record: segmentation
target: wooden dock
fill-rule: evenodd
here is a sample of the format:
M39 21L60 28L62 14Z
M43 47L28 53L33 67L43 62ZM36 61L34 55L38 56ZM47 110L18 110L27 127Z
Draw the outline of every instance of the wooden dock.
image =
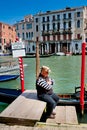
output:
M37 94L35 90L27 90L23 93L14 101L0 114L0 123L8 124L13 125L35 126L36 123L39 122L40 122L42 115L46 107L46 103L41 101L37 99ZM73 106L57 106L55 110L56 110L56 118L54 119L47 119L46 123L55 124L78 124L78 123L75 107Z
M29 125L34 126L37 121L40 121L41 117L46 106L46 103L39 100L37 100L37 97L36 92L31 90L31 91L28 90L26 91L22 94L3 111L0 115L0 122L3 123L9 124L24 125Z
M56 115L55 119L47 119L46 123L47 121L47 123L58 124L78 124L78 121L75 108L74 106L58 106L56 108L55 107Z

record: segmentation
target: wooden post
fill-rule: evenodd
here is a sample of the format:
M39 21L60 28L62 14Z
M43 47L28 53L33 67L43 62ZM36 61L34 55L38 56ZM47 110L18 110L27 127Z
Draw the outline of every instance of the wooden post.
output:
M36 80L39 74L40 66L40 64L39 51L39 42L37 37L36 44Z
M82 44L82 59L81 72L81 87L80 98L81 112L82 116L84 113L84 96L85 82L85 53L86 43L84 41Z

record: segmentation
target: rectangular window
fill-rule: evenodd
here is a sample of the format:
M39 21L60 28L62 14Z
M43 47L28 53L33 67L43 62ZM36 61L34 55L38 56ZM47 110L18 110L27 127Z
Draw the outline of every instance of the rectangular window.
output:
M49 31L50 27L49 28L49 24L47 24L47 31Z
M26 24L26 29L32 29L32 24Z
M66 40L66 34L63 35L63 40Z
M44 35L43 37L43 41L45 41L46 40Z
M43 17L42 20L42 22L45 22L45 17Z
M80 12L77 12L77 17L80 17Z
M80 39L80 34L77 34L77 39Z
M45 24L43 24L43 31L45 31Z
M47 41L50 41L50 36L47 36Z
M57 20L60 20L60 15L57 15Z
M49 16L47 16L47 22L49 22Z
M38 32L38 25L36 25L36 32Z
M71 28L71 21L68 22L68 27Z
M22 24L22 29L24 29L24 24Z
M63 18L66 19L66 14L63 14Z
M26 38L28 38L28 33L26 31Z
M60 35L57 35L57 40L60 40Z
M72 19L71 18L71 13L69 13L68 16L68 18Z
M24 41L25 37L24 33L22 33L22 34L22 38Z
M36 23L38 23L38 18L36 18Z
M55 21L55 15L53 15L53 21Z
M66 29L66 22L63 23L63 28Z
M60 27L60 23L57 23L57 28L59 31Z
M53 35L53 39L55 42L56 38L55 35Z

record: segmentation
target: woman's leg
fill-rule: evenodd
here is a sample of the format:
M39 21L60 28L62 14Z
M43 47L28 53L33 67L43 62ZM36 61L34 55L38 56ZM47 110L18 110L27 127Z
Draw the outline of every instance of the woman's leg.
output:
M56 106L58 104L59 100L58 94L57 96L54 92L51 96L56 103Z
M55 100L53 99L51 95L45 94L43 94L39 96L39 99L43 101L47 102L46 114L48 118L52 113L53 109L55 108L56 104Z

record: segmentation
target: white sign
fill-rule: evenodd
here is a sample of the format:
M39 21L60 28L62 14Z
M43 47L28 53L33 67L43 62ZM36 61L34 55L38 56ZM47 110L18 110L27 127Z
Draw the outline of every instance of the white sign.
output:
M12 44L12 49L13 57L20 57L25 56L25 46L23 42L18 42L20 41L13 43Z

